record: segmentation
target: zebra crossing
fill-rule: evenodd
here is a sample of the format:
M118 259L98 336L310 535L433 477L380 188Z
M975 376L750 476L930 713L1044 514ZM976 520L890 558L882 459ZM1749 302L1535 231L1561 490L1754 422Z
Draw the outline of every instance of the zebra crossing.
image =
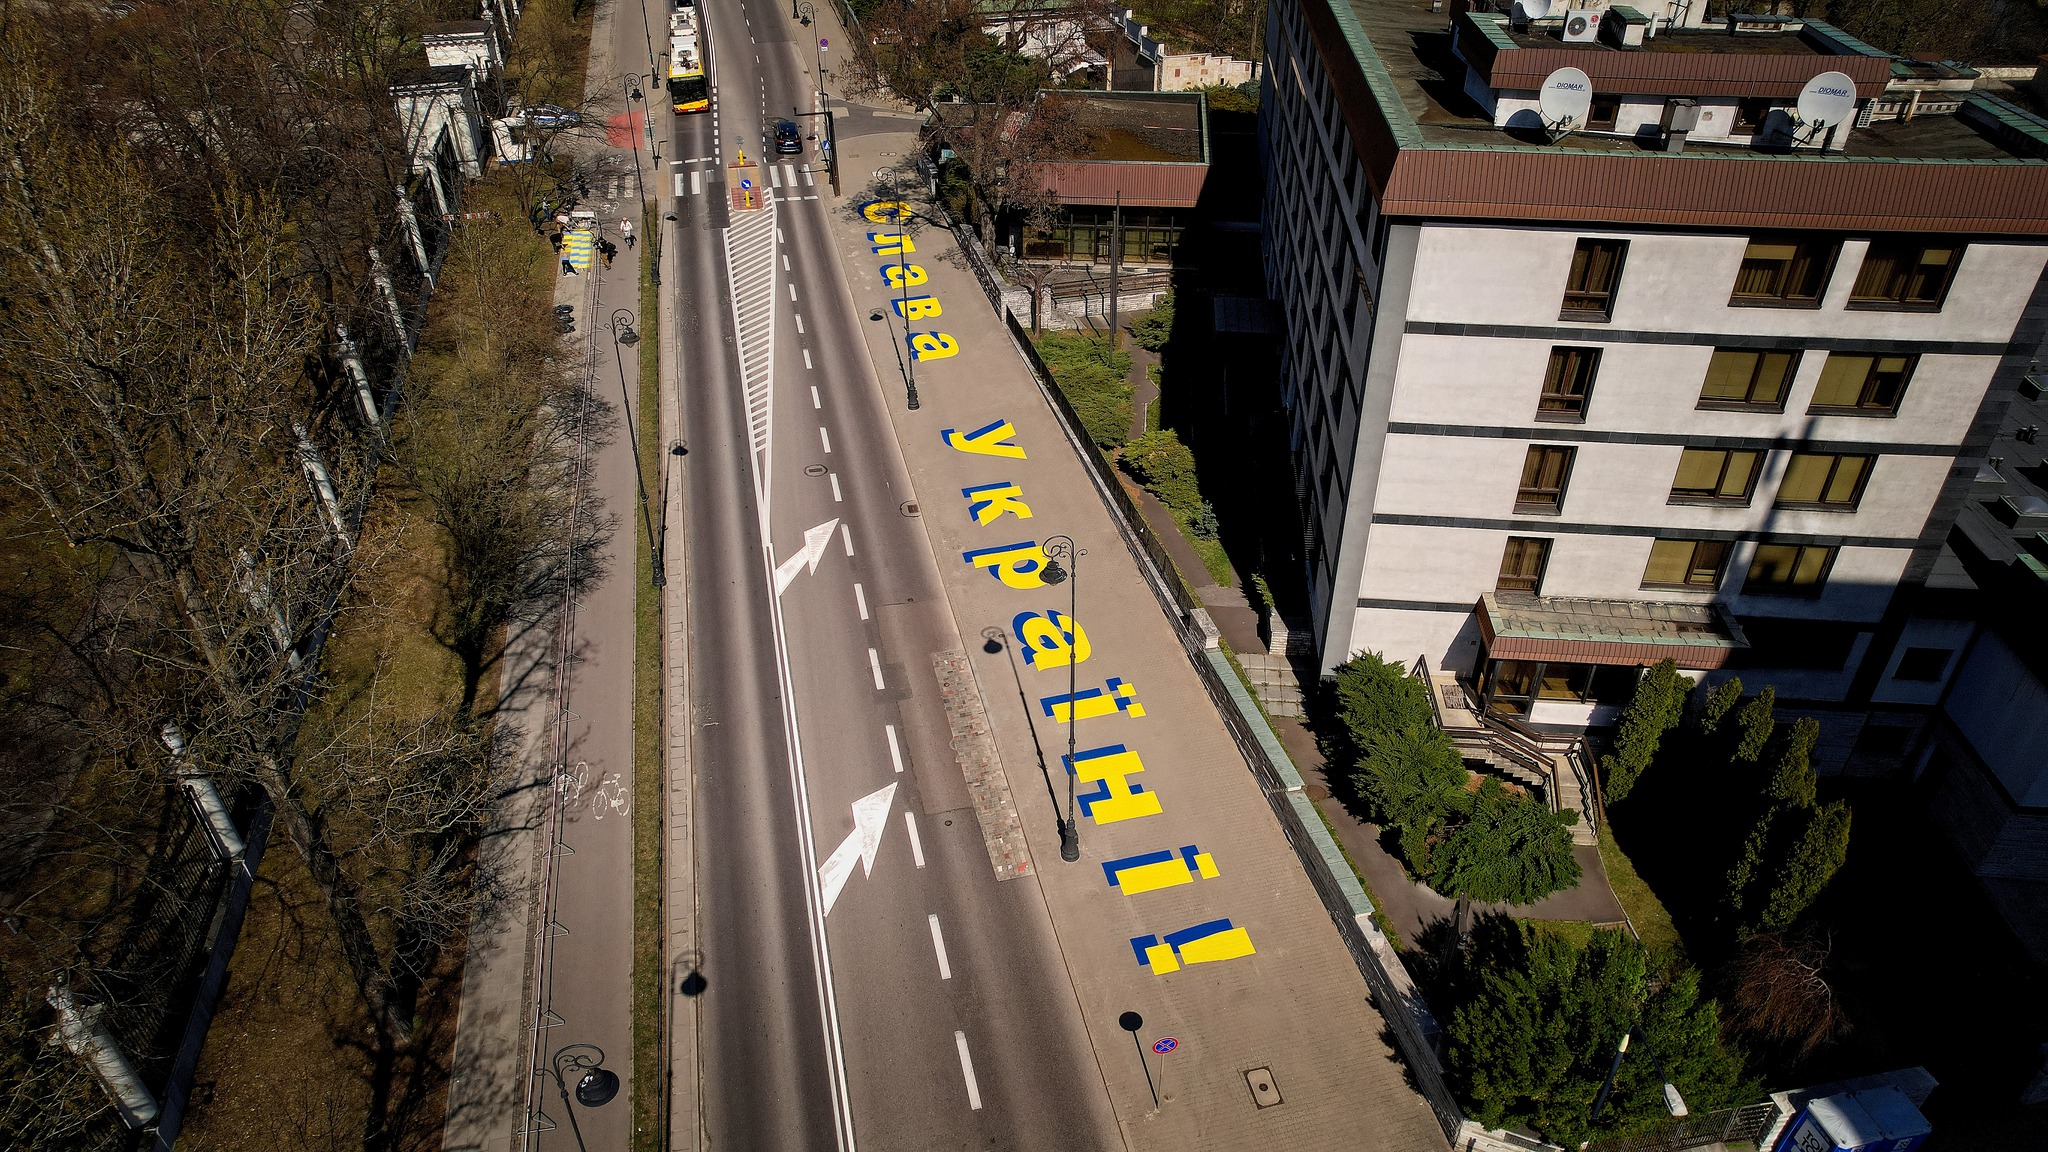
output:
M672 161L672 195L678 199L707 195L718 197L723 195L724 172L713 157ZM816 200L820 197L814 192L806 193L797 190L816 188L816 179L813 168L786 162L761 164L770 178L769 199L783 201Z

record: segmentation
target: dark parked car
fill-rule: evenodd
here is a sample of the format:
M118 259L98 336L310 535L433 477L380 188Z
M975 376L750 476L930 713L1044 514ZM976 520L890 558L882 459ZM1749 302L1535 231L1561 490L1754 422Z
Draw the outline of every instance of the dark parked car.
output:
M782 119L776 122L774 131L775 141L775 150L777 154L796 154L802 152L802 142L799 128L793 121Z

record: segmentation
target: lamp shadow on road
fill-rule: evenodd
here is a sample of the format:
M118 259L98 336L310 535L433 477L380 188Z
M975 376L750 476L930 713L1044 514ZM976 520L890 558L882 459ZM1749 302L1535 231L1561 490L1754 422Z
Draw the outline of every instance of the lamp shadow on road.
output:
M695 949L684 949L671 962L671 985L674 992L688 998L695 998L702 995L708 988L708 981L701 971L703 963L702 953Z
M983 651L991 655L1001 652L1007 656L1033 745L1035 757L1048 793L1048 798L1058 826L1061 818L1057 793L1053 785L1036 726L1031 715L1029 698L1023 687L1014 652L1007 642L1007 634L1001 627L984 628L981 634L984 638Z

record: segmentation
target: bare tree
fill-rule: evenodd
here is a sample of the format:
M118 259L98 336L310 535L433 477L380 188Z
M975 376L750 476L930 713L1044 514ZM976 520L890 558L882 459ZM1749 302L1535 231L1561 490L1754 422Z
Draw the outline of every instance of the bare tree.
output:
M1747 941L1730 966L1728 977L1729 1026L1752 1040L1783 1049L1802 1060L1820 1047L1846 1036L1852 1025L1825 974L1833 943L1823 932L1808 931L1787 937L1760 934Z

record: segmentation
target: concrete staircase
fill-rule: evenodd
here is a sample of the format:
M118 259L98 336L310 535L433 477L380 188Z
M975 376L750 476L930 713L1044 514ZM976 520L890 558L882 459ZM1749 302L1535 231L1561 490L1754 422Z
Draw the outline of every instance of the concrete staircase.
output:
M1247 652L1237 654L1237 659L1244 670L1252 691L1270 717L1305 717L1301 680L1294 663L1286 657Z
M1585 793L1591 778L1582 784L1580 774L1593 771L1583 738L1556 736L1520 729L1501 719L1477 714L1462 684L1450 672L1430 671L1426 672L1434 716L1467 761L1483 762L1491 773L1528 788L1555 811L1572 810L1580 815L1570 832L1574 843L1588 845L1598 842L1590 799Z

